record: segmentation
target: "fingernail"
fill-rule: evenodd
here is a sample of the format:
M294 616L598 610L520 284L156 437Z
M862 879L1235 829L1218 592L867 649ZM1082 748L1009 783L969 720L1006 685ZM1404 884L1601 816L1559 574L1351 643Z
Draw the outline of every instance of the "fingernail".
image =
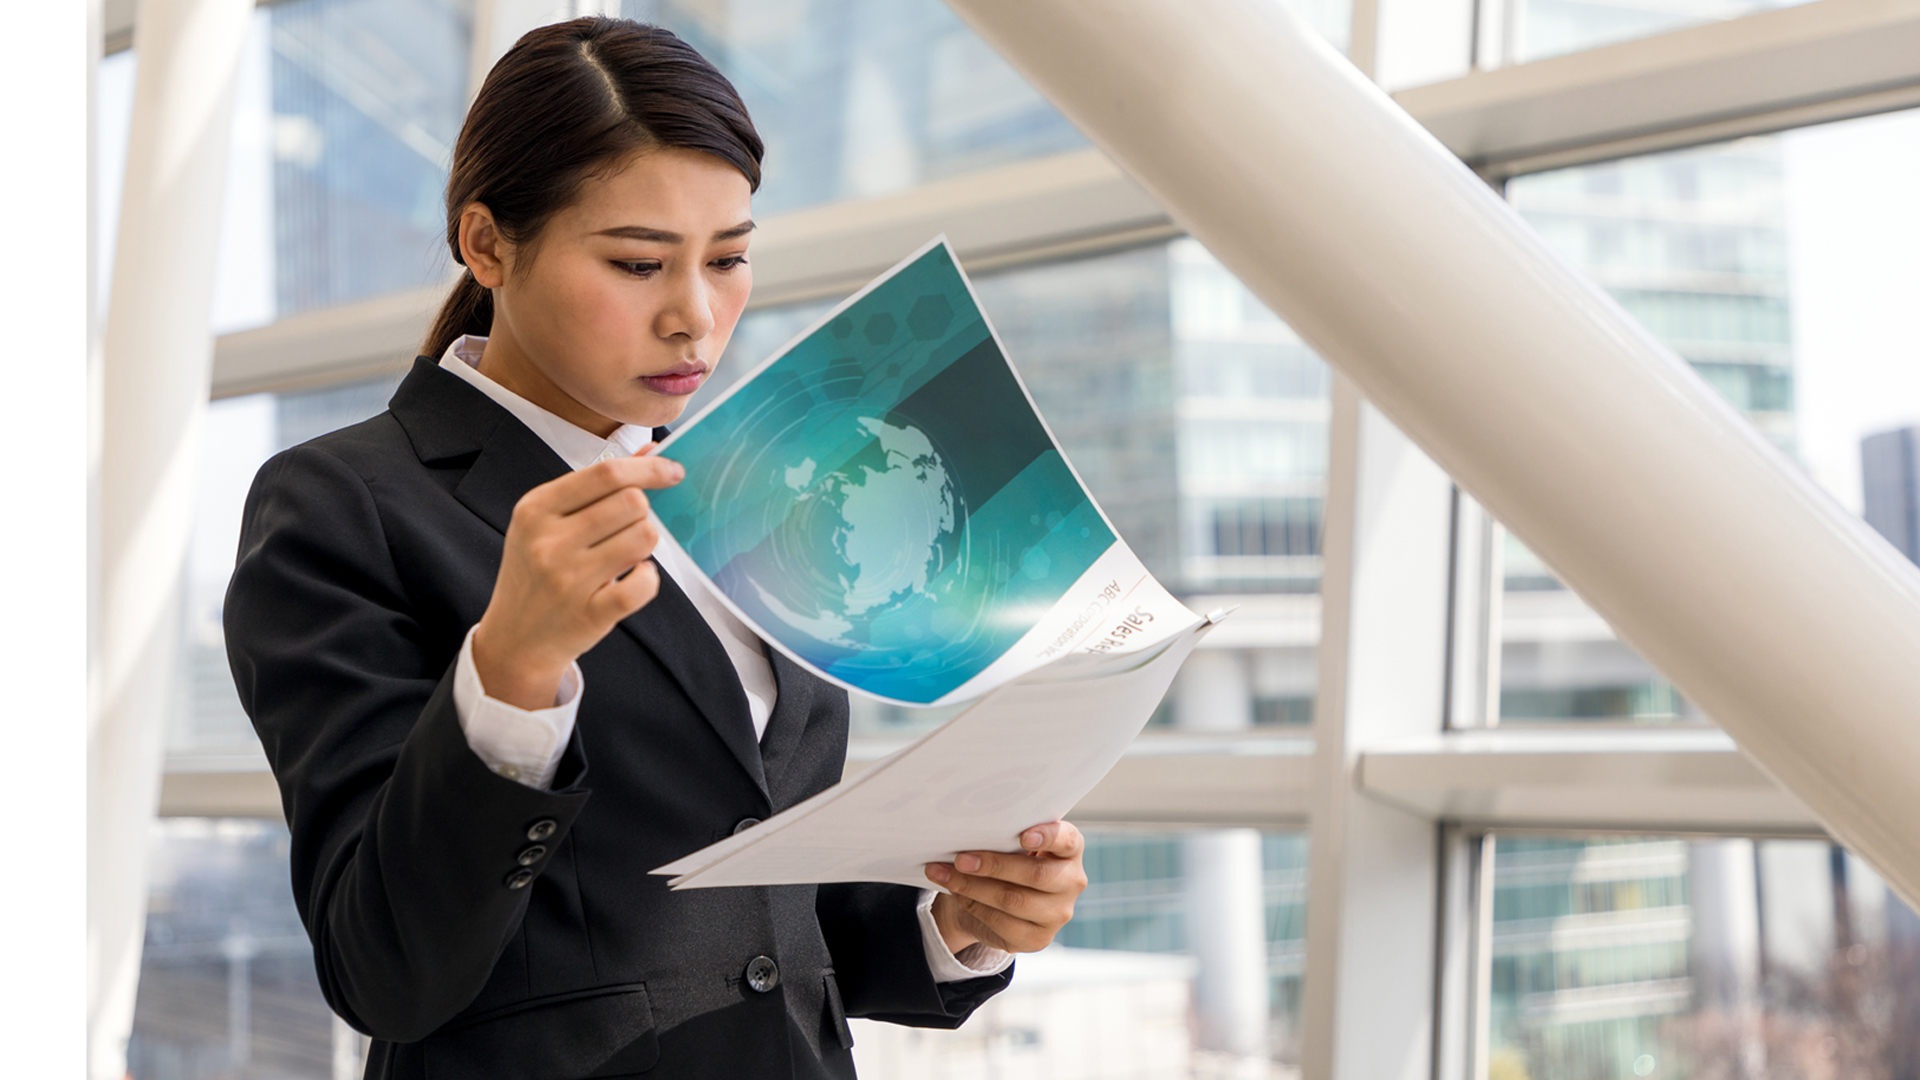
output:
M1044 840L1044 834L1039 830L1031 830L1023 835L1022 842L1025 847L1035 849L1042 847Z
M971 854L960 854L955 860L955 867L963 872L971 873L979 870L982 862L979 856Z
M685 478L685 470L683 466L676 462L667 462L670 466L670 474L673 480L677 482Z
M929 878L937 883L946 883L951 877L951 870L944 864L935 863L927 865L926 873Z

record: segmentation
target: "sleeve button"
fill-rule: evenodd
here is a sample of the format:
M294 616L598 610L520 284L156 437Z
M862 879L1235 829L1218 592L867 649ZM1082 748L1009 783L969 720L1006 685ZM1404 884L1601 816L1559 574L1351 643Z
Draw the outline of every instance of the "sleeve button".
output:
M558 827L557 822L552 819L540 819L532 824L527 831L527 840L537 843L544 841L554 835Z
M542 845L536 844L528 847L519 853L517 860L520 866L529 868L547 855L547 848Z
M505 880L505 885L510 889L524 889L535 879L534 871L522 867L510 873Z
M740 820L734 827L732 831L733 835L738 835L755 826L761 823L761 819L752 817L748 817Z

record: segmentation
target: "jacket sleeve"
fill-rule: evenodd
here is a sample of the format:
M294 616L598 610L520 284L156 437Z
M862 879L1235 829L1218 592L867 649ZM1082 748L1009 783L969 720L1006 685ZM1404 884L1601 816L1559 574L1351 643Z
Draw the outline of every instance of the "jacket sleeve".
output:
M936 983L925 959L917 908L921 891L907 886L864 883L821 885L817 894L816 912L833 961L836 979L847 1014L915 1027L957 1029L978 1006L1011 984L1013 967L997 974L950 983Z
M292 891L313 944L320 984L330 1005L354 1027L375 1037L403 1042L425 1038L477 997L525 913L529 892L520 858L536 846L550 853L565 836L588 798L577 734L569 744L551 790L534 789L492 773L468 747L451 698L454 648L433 649L414 616L368 485L347 463L319 448L303 447L279 455L262 468L245 507L238 556L224 611L227 647L236 686L278 781L291 833ZM544 870L542 854L524 869Z

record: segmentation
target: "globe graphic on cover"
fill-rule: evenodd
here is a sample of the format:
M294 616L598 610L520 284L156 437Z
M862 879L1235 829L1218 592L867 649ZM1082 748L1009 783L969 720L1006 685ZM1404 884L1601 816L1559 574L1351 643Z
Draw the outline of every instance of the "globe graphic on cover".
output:
M798 495L790 513L770 537L779 575L751 581L754 590L772 616L821 641L856 652L894 647L925 635L935 614L930 583L958 557L958 525L966 518L946 463L928 436L910 423L868 416L848 418L871 442L837 471L821 474L811 457L784 467L781 481ZM874 624L887 620L884 631Z

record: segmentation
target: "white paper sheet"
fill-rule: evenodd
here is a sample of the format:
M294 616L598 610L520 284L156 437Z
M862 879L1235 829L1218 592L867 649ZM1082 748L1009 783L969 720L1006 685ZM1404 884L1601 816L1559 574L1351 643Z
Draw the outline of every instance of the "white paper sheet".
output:
M1166 631L1127 653L1069 655L1004 686L907 748L819 795L741 833L650 872L674 877L672 888L868 881L931 888L923 867L967 850L1019 850L1018 835L1031 826L1060 819L1108 772L1149 718L1189 653L1221 617L1217 615Z

